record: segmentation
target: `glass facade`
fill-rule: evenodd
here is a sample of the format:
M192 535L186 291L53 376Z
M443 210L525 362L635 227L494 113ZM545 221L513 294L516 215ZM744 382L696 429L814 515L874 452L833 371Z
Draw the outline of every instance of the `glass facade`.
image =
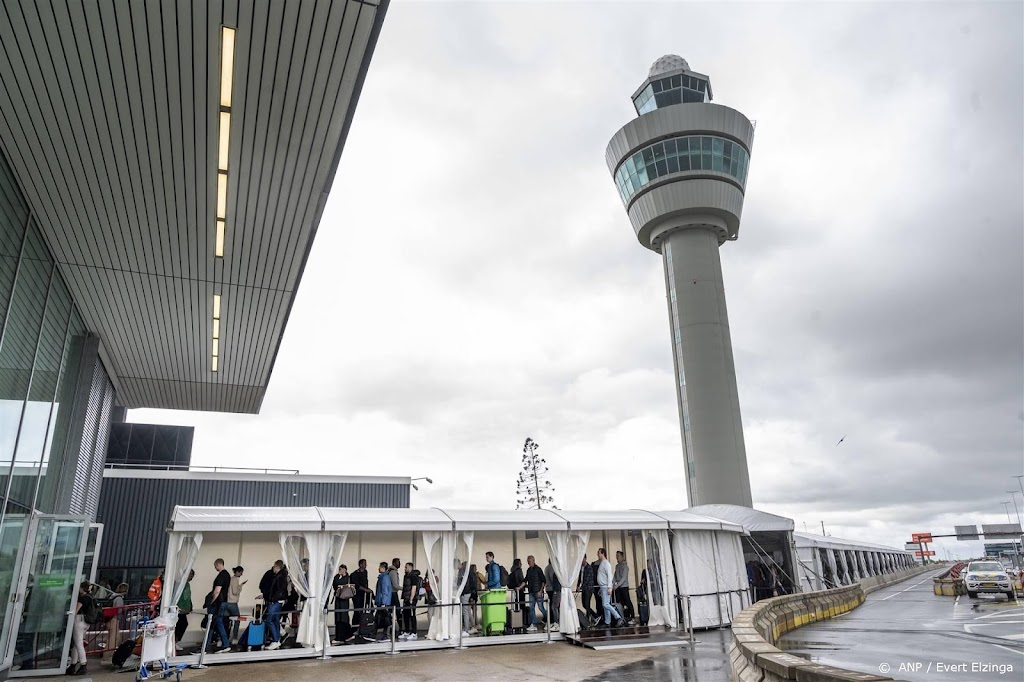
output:
M711 98L707 80L684 74L679 74L654 81L647 85L634 99L634 103L637 113L641 115L659 108L682 103L699 103L708 102Z
M52 513L57 502L55 495L51 495L47 504L40 504L39 490L47 485L48 465L55 442L63 447L71 424L70 405L75 396L79 359L73 350L80 348L86 329L67 288L53 261L5 160L0 155L0 493L3 497L0 519L7 514L26 514L34 510ZM59 472L50 470L48 476L59 477Z
M748 152L739 144L724 138L709 136L680 136L655 143L636 152L619 166L615 173L615 181L622 199L625 204L642 188L657 178L677 173L712 171L727 174L744 186L749 162Z

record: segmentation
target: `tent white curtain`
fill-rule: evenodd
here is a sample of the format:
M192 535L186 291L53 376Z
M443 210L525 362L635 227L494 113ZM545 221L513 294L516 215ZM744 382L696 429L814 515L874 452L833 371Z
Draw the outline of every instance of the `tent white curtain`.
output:
M831 588L839 585L837 564L834 551L830 549L826 549L824 550L826 561L827 561L831 571L832 583L829 587Z
M327 618L322 605L331 603L330 595L333 579L336 573L347 538L347 531L332 531L319 534L318 539L320 546L319 554L322 561L321 573L318 577L320 582L317 601L321 607L316 614L316 618ZM313 647L318 649L327 644L327 624L326 620L321 620L314 637ZM313 603L312 598L306 603ZM315 579L311 575L310 580ZM310 565L314 565L311 560Z
M725 615L729 617L729 621L749 604L748 582L741 540L739 532L715 532L718 555L719 588L723 595L723 601L726 606Z
M183 592L188 580L188 575L193 568L203 541L203 535L200 531L193 533L169 533L168 552L164 574L164 587L161 602L161 614L171 614L171 620L177 620L177 604ZM173 639L168 638L168 657L176 655Z
M852 550L847 552L848 562L851 566L853 573L853 578L855 582L860 580L862 578L860 566L858 564L855 553Z
M315 647L317 641L322 641L322 631L320 597L321 577L317 568L324 566L319 532L280 532L279 541L291 584L298 594L306 599L303 605L296 637L299 643ZM308 567L313 567L313 579L310 581L309 569L303 566L303 559L308 560Z
M833 550L836 557L836 561L839 572L837 575L841 575L839 582L843 585L847 585L851 584L851 579L848 566L846 561L845 552L841 550Z
M448 590L444 587L449 569L444 568L450 564L451 558L446 564L443 554L443 533L436 531L422 531L422 541L428 567L426 578L430 581L432 590L440 605L450 603L444 596ZM430 618L427 638L433 640L445 640L452 609L448 607L438 607L429 611Z
M676 617L676 610L672 602L672 592L668 577L673 575L670 544L668 530L659 529L657 530L644 530L642 534L645 562L643 569L647 572L649 615L648 626L662 625L674 628L678 625Z
M582 559L585 554L590 535L590 531L568 530L566 531L545 531L545 538L551 565L561 585L559 615L559 629L562 634L568 636L578 634L580 627L573 590L581 570Z
M193 568L203 541L203 535L200 531L193 534L182 534L173 561L173 573L170 566L165 576L164 592L170 594L170 605L175 607L183 592L188 580L188 575ZM168 575L171 579L171 583L167 584Z
M461 627L461 607L447 605L458 604L459 598L468 578L468 570L460 575L459 566L464 562L468 565L473 543L473 532L467 531L448 532L424 531L422 535L424 550L428 566L428 577L440 606L430 610L430 622L427 638L435 640L444 640L458 637Z
M721 623L717 572L715 564L715 540L713 531L686 530L674 532L671 543L674 563L678 594L690 597L690 617L694 628L718 627ZM679 605L684 620L686 616L686 601L684 598Z

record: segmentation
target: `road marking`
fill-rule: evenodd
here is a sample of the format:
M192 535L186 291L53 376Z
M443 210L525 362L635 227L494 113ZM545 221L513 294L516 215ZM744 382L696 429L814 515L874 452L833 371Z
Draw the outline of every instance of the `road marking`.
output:
M931 577L928 578L905 589L883 598L878 601L884 601L903 593L911 590L927 581L931 580Z

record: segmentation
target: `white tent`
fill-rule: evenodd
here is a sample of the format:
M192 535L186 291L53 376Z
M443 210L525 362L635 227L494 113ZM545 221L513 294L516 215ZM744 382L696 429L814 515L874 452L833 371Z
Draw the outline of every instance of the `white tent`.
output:
M170 578L162 603L164 613L172 610L190 569L196 568L198 585L212 579L212 557L248 566L254 587L263 571L279 557L286 562L294 589L306 598L296 638L310 654L332 648L325 638L331 581L339 563L369 556L371 572L378 561L403 556L415 561L442 606L431 611L428 640L436 646L452 646L461 631L459 599L467 568L475 556L491 550L507 564L513 554L547 556L562 585L559 636L574 636L579 629L575 591L583 556L594 538L614 542L620 533L642 539L642 553L636 556L631 586L646 572L650 607L650 625L679 626L689 596L695 627L724 626L743 605L741 594L746 588L740 537L744 529L736 523L685 511L652 512L641 510L614 511L407 509L176 507L170 520L166 575ZM250 590L239 605L244 614L255 590ZM501 637L481 638L469 643L496 643ZM275 657L276 652L259 652L260 658ZM244 654L231 654L229 660L244 660Z
M821 590L836 586L828 584L826 577L831 574L835 583L839 583L836 568L845 564L848 570L846 584L882 573L889 573L904 569L910 562L912 554L902 549L855 540L797 532L793 534L795 547L800 561L800 580L803 591Z

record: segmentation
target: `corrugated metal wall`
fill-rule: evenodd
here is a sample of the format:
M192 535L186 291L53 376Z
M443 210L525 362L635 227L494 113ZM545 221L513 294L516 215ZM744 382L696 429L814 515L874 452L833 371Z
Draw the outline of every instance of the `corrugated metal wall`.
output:
M104 478L97 520L105 525L99 564L99 568L159 566L164 563L166 551L166 528L174 506L309 506L387 508L408 508L410 503L410 486L401 484L264 481L242 481L189 479Z
M87 400L80 452L77 461L68 508L69 513L95 515L98 507L100 492L114 397L114 390L101 361L96 358L92 383Z

